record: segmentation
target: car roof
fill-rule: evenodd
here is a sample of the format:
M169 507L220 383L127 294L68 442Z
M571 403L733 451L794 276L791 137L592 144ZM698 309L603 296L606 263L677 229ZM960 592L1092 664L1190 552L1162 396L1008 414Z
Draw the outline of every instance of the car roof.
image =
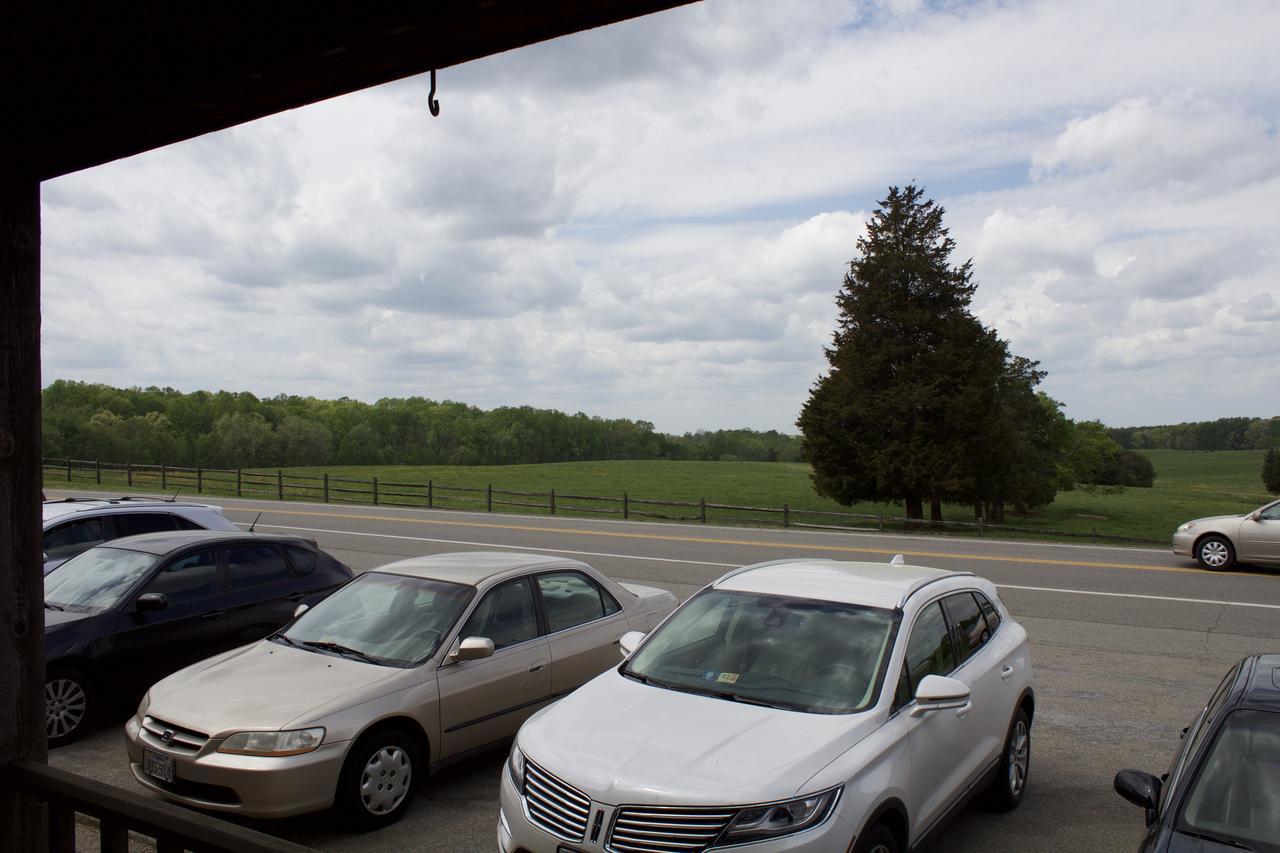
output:
M721 578L714 586L720 589L833 601L889 609L899 608L916 591L929 584L947 578L973 576L971 572L958 572L894 562L859 562L824 559L794 559L776 561L744 567Z
M1240 704L1258 708L1280 710L1280 654L1263 654L1255 656L1253 670L1249 675L1240 698Z
M59 500L50 500L42 503L43 522L75 513L105 510L132 509L162 509L171 510L176 508L195 509L212 509L213 505L190 502L180 502L149 498L120 497L122 498L70 498Z
M373 570L377 571L476 586L493 577L522 570L534 570L546 567L571 565L578 566L583 565L575 561L552 555L512 552L473 551L440 554L410 558L392 563Z
M284 544L311 544L309 540L299 536L288 534L269 534L222 530L184 530L143 534L115 539L96 547L129 550L163 556L188 546L220 541L265 542Z

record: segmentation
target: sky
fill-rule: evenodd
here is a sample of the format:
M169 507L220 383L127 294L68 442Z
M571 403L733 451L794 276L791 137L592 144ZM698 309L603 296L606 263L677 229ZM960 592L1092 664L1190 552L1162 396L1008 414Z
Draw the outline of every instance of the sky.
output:
M440 116L429 115L425 76L355 93L49 181L43 185L43 379L357 399L417 396L483 406L524 405L651 421L663 432L744 427L791 432L836 324L835 297L866 221L889 186L916 182L945 207L959 262L974 259L976 315L1049 374L1042 386L1073 417L1123 426L1280 414L1280 3L1271 1L1129 3L710 0L439 71Z

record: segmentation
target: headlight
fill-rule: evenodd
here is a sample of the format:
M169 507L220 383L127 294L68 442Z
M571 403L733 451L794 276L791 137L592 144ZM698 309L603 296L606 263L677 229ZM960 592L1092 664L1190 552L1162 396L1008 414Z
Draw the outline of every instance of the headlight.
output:
M509 771L513 782L517 791L523 790L523 784L525 768L525 759L523 754L516 743L513 742L507 765Z
M1177 528L1177 532L1186 532L1192 530L1196 526L1194 522L1188 522L1183 524Z
M139 704L136 715L139 720L144 719L149 709L150 701L149 690L143 697Z
M803 831L821 823L830 815L843 787L837 787L826 791L784 802L743 809L733 818L722 837L722 843L744 843L770 839Z
M321 745L325 732L323 727L298 730L274 732L240 732L227 737L217 751L221 753L261 756L286 756L306 753L314 750Z

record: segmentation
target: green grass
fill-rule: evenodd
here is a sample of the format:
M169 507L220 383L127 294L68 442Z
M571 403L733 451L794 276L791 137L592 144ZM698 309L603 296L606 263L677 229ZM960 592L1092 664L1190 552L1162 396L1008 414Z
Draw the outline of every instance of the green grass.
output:
M565 498L569 494L630 498L633 518L644 512L688 518L699 515L699 507L655 507L636 503L634 499L656 499L780 508L787 503L793 511L792 521L829 522L820 518L799 516L800 509L901 516L900 506L868 503L846 508L813 494L805 464L732 462L618 461L502 466L371 466L287 469L285 478L330 475L331 499L370 504L370 481L378 477L381 502L425 504L425 491L392 485L435 483L435 506L475 510L486 509L484 489L544 493L555 489L559 514L574 515L573 507L621 509L621 502L599 503ZM1269 500L1260 480L1263 451L1202 452L1146 450L1158 473L1154 488L1063 492L1049 505L1023 517L1010 514L1008 524L1024 528L1041 528L1163 541L1180 522L1197 516L1243 512ZM546 513L547 497L495 494L495 511ZM781 515L708 509L709 523L778 524ZM293 481L285 490L287 499L319 500L318 481ZM170 472L165 481L170 490L195 493L194 477ZM234 483L205 475L205 494L234 494ZM244 496L275 496L274 469L251 487L247 473L243 485L270 493ZM134 491L158 490L159 477L151 472L135 475ZM947 520L973 521L970 507L946 506L943 513ZM67 488L65 475L55 468L46 471L47 488ZM94 483L93 471L75 471L73 483L81 488ZM118 488L123 478L104 471L103 488ZM502 501L541 504L542 508L502 505ZM358 488L362 494L339 494L337 488ZM449 492L442 485L481 491ZM395 496L391 492L410 492L416 497ZM863 520L855 524L877 526L878 522ZM341 479L359 480L362 485L342 483ZM298 488L308 482L317 489Z

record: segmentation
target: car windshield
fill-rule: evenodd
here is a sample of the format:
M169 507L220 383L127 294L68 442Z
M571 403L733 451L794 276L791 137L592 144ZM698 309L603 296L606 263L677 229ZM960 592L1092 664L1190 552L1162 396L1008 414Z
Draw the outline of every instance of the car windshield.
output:
M159 558L151 554L111 547L95 547L69 560L44 577L44 595L47 606L82 612L100 612L112 607L145 575L154 567Z
M862 711L871 705L896 621L893 612L848 604L724 590L706 590L685 604L621 669L623 675L668 689L707 694L725 699L813 713L844 714Z
M275 639L280 642L384 665L409 666L422 662L433 654L474 593L473 587L458 584L378 572L368 572L361 575L306 612Z
M1192 784L1183 800L1176 827L1179 832L1225 843L1229 846L1242 845L1258 853L1280 853L1280 712L1242 709L1233 712L1226 718L1208 751Z

